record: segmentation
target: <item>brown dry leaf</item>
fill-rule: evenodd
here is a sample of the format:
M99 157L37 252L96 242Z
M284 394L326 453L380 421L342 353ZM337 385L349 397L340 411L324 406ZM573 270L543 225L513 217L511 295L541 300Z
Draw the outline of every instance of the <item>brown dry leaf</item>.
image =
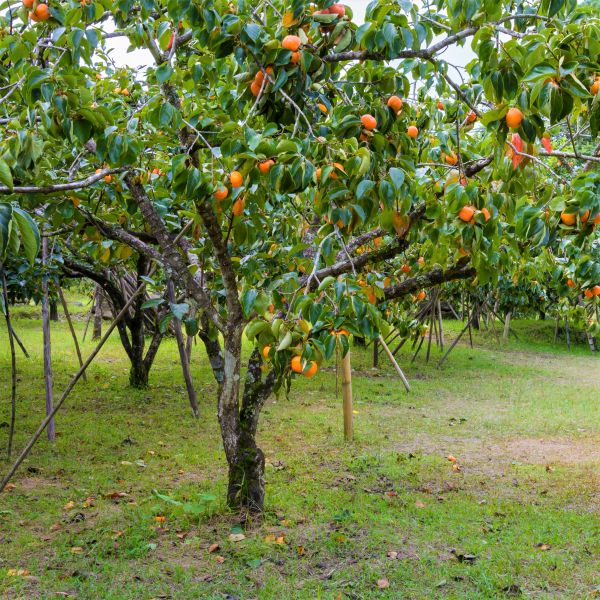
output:
M461 470L461 468L459 464L457 463L453 463L452 468L453 471L456 472L460 472Z
M214 543L209 546L208 551L209 553L213 553L219 549L220 547L218 543Z
M535 546L538 550L542 551L546 551L551 549L551 545L543 543L539 543Z
M104 495L105 499L117 500L121 498L126 497L128 494L124 492L120 491L114 491Z
M92 507L95 505L95 497L91 496L87 498L86 499L83 504L83 508L87 508Z
M398 552L396 551L388 551L387 553L387 557L391 559L397 559L398 555Z
M65 510L70 510L74 508L75 507L75 503L74 501L70 501L62 507Z
M292 526L292 522L291 521L286 519L282 519L280 522L280 525L284 527L290 527Z
M275 543L281 545L285 544L286 543L284 534L282 534L276 538Z
M422 509L420 508L425 508L426 505L420 500L416 500L415 504L416 508Z
M154 517L155 522L159 523L163 523L166 521L166 517L161 515Z
M382 578L378 580L377 581L377 587L380 589L385 589L389 587L389 582L386 578Z
M178 474L184 474L184 470L180 469L178 470Z
M297 546L296 550L298 556L302 556L305 554L305 550L304 546Z
M16 487L16 485L11 483L9 483L4 487L5 491L9 492L15 489Z
M269 535L265 536L264 541L268 543L274 543L276 539L276 536L273 534L267 534Z
M73 547L71 547L70 552L74 554L82 554L84 551L83 547L75 546Z
M219 555L215 557L215 561L219 564L221 564L225 562L225 558L222 556Z
M242 533L233 533L229 535L229 540L232 542L239 542L245 539L247 537Z
M50 531L52 532L60 530L62 527L60 523L55 523L50 527Z
M387 491L385 494L389 497L394 497L398 496L397 492L393 491Z
M16 569L12 568L14 569L8 569L7 572L7 576L12 577L24 577L29 575L30 571L26 569Z

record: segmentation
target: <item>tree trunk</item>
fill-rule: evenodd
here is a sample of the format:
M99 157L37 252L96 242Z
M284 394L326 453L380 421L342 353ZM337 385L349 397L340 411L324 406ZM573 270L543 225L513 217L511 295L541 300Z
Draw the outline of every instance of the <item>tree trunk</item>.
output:
M58 306L56 301L50 301L49 304L49 315L50 321L57 322L58 322L59 318L58 311Z
M149 372L142 358L138 359L131 359L131 364L129 378L130 385L135 388L142 389L148 387L149 379Z
M103 302L102 288L98 285L95 292L94 307L94 314L93 331L92 340L100 339L102 334Z
M229 462L229 472L227 496L228 507L240 510L246 510L252 513L261 513L264 509L265 483L265 461L263 452L258 448L254 439L244 435L238 442L235 459Z

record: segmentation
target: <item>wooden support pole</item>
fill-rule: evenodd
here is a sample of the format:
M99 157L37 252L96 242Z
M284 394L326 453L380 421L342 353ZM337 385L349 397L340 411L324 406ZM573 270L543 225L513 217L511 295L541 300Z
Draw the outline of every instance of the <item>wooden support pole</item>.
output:
M511 313L510 311L506 313L505 318L503 336L503 340L507 340L509 336L510 328Z
M408 381L389 348L386 343L380 335L379 340L384 350L395 368L403 383L405 387L407 392L410 392L410 386Z
M16 391L17 383L16 356L13 331L11 322L7 288L7 283L3 266L0 263L0 269L2 280L2 294L4 306L4 315L6 323L10 349L11 359L11 413L8 438L7 455L9 461L11 457L16 420Z
M350 356L350 349L342 359L342 385L343 407L344 437L346 441L352 441L353 437L353 405Z
M81 352L77 337L72 321L66 300L64 294L60 285L58 287L58 293L61 303L69 328L75 347L78 360L80 367L83 365L83 361ZM87 376L84 372L82 376L84 382L87 382Z
M199 409L196 394L191 375L189 362L184 340L180 321L176 317L172 322L175 333L183 375L190 404L192 411L194 417L198 418L199 414ZM175 290L173 282L169 278L167 285L168 296L171 303L175 303Z
M42 311L43 345L43 358L44 372L45 392L46 414L53 415L53 379L51 355L51 341L48 286L48 275L44 272L42 276ZM42 240L42 265L45 272L49 256L48 239L45 235ZM48 424L47 432L48 440L55 441L55 424L52 418Z
M378 341L376 338L373 343L373 368L378 368L379 349L378 345Z
M46 416L26 445L7 474L0 483L0 493L2 492L21 464L28 455L36 442L63 404L78 381L99 352L118 324L126 314L137 295L144 289L146 284L142 283L124 306L95 348L79 370L74 376L69 383L58 401L54 406L52 412Z

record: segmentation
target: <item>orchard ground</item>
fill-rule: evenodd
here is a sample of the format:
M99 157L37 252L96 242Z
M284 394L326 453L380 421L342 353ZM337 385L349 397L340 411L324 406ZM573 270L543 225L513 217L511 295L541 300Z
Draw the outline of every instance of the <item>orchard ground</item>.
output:
M407 396L387 359L378 371L371 370L371 352L353 348L355 441L347 445L342 438L341 397L336 397L335 368L324 369L313 380L297 379L289 399L268 400L258 436L267 458L267 511L263 521L243 530L225 506L226 469L215 412L215 385L200 345L195 347L192 369L202 406L198 422L191 417L174 341L164 342L151 375L151 388L141 391L127 388L128 363L115 335L89 370L89 383L79 384L57 419L58 438L53 447L43 437L13 481L14 487L0 495L0 598L261 598L589 598L600 591L600 372L598 360L582 345L569 352L564 345L552 345L553 323L513 322L523 341L498 344L491 336L477 334L474 349L459 344L442 369L424 365L423 353L406 372L414 390ZM42 418L44 403L39 308L15 309L15 328L32 355L28 361L20 353L16 448L18 452ZM55 389L58 396L77 367L66 323L52 324ZM4 459L10 392L8 344L4 328L0 332L0 432ZM459 331L458 322L447 322L449 339ZM85 320L81 311L75 324L81 337ZM409 350L399 355L402 366L409 364ZM84 356L94 347L89 338L84 345Z

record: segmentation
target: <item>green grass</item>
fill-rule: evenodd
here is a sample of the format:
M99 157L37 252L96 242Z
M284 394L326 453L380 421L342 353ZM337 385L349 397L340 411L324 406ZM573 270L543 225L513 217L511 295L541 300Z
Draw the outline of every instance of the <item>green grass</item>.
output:
M112 338L89 371L90 382L78 385L57 419L57 442L41 439L13 481L15 488L0 495L0 596L8 598L52 598L57 591L83 598L303 598L591 598L599 587L600 370L598 360L583 345L568 352L564 344L552 345L552 327L533 322L514 322L521 340L497 344L492 335L476 334L475 349L459 344L441 370L425 365L423 352L411 367L409 350L398 355L414 390L408 396L385 358L377 372L370 367L370 351L353 349L355 417L355 442L343 443L341 399L336 397L334 369L329 367L312 380L297 380L288 399L270 399L265 408L258 437L267 457L267 511L263 522L246 529L244 541L230 541L229 534L239 532L238 519L223 506L227 472L215 416L215 387L200 345L194 350L193 373L202 404L198 422L191 418L173 340L162 346L147 391L127 388L128 365L116 337ZM19 389L16 446L19 450L43 417L44 401L39 310L29 308L16 311L15 327L32 355L28 361L19 354ZM54 385L58 396L77 367L66 323L53 324ZM5 329L0 329L0 425L9 419L9 360ZM154 489L188 505L186 509L157 498ZM83 332L84 308L77 312L77 330ZM448 453L457 457L462 471L453 471ZM8 575L10 569L28 569L29 575ZM460 325L449 322L448 337L455 335ZM1 427L0 440L4 454L7 428ZM377 580L387 579L390 587L378 590ZM85 341L84 355L94 346Z

